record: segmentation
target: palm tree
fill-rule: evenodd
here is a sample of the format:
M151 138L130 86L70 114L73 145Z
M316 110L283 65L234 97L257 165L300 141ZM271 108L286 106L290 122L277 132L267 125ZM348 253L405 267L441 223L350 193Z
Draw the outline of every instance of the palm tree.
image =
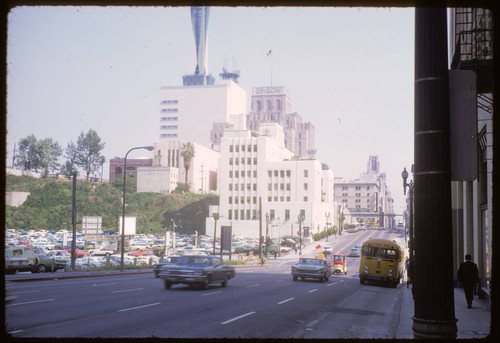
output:
M180 153L182 157L184 162L185 174L185 182L186 190L189 191L188 178L188 172L191 165L192 160L195 155L195 149L194 145L190 142L183 144Z

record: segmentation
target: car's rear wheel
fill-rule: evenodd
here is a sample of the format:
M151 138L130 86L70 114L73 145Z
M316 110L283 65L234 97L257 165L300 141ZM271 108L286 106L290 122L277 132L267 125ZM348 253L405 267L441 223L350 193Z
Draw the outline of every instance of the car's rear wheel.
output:
M293 276L293 281L297 281L298 277L297 279L297 276Z
M41 273L43 273L47 271L47 267L45 265L41 264L39 264L36 268L36 272Z
M171 288L171 284L167 279L166 281L165 279L164 284L165 289L169 289Z
M228 286L227 285L227 283L228 279L226 275L225 274L223 281L221 282L221 286L224 287Z

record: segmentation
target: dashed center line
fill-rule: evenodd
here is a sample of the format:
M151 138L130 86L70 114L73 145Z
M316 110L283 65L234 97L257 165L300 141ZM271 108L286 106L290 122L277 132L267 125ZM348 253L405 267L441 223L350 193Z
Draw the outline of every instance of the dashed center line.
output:
M135 291L142 290L145 288L137 288L133 289L129 289L121 290L113 291L110 293L117 293L126 292Z
M318 289L311 289L313 290L309 290L308 293L312 293L318 291Z
M222 293L222 291L217 291L215 292L205 293L200 296L212 295L215 294Z
M127 311L132 310L143 308L153 306L160 304L160 302L156 302L158 303L154 303L140 306L134 307L118 310L117 312L123 312Z
M45 300L40 300L27 302L17 303L6 305L7 306L15 306L29 304L44 302L53 301L56 299L43 299Z
M254 310L253 312L249 312L245 314L239 316L226 321L221 323L223 325L227 324L240 319L256 313Z
M295 299L295 298L292 297L292 298L287 299L277 303L278 304L280 305Z

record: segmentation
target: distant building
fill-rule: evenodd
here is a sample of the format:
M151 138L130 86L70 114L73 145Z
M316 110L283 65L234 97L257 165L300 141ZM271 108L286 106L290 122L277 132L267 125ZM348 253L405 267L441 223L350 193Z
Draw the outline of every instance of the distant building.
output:
M184 162L181 154L183 141L170 139L156 142L154 151L153 166L138 168L137 187L137 192L145 192L170 193L177 188L178 183L185 183L185 173ZM191 192L202 194L217 191L217 172L219 161L219 153L196 143L193 143L195 150L195 155L191 161L191 165L188 171L188 182Z
M380 167L378 159L378 156L369 156L369 161L367 167L367 172L360 174L359 178L347 182L342 178L335 178L335 183L334 187L335 201L342 204L349 209L354 222L364 223L368 226L376 226L385 227L390 229L395 228L395 216L393 206L393 199L386 183L386 174L379 171Z
M296 234L299 227L298 220L300 214L303 218L302 227L306 235L325 230L327 222L331 226L335 224L336 208L333 199L333 174L331 170L323 167L318 160L294 158L294 154L284 146L284 135L282 126L269 122L260 124L258 132L246 129L245 116L232 116L230 127L224 131L221 141L220 152L219 185L220 203L217 211L219 215L218 226L232 226L232 233L237 236L259 237L259 201L261 205L262 217L265 235L266 220L271 236ZM207 221L206 228L214 227L214 221L211 216Z
M146 166L148 167L153 165L153 159L149 158L141 158L131 159L127 158L127 177L132 177L137 178L137 168ZM109 182L113 182L117 177L122 177L124 170L124 158L116 157L110 160L109 178Z
M315 127L309 122L303 122L300 115L292 112L290 96L286 88L282 86L278 87L259 87L253 88L251 111L247 116L247 124L249 130L258 131L261 123L272 122L280 124L283 128L286 148L290 150L296 155L302 157L314 157L316 152L315 147Z

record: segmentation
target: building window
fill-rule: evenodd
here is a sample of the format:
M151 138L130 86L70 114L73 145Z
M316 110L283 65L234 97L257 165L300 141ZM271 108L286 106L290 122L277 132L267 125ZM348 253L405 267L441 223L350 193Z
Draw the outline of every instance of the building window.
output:
M228 203L231 204L232 204L232 197L230 197L232 196L228 197Z
M304 177L308 177L308 170L304 170Z
M306 196L304 196L303 200L304 198L304 202L307 202L308 201L308 197Z
M308 183L304 183L304 190L308 190Z
M233 158L229 158L229 165L233 165Z
M290 219L290 211L289 209L285 209L285 221L289 221Z
M270 219L271 221L275 219L275 211L276 210L272 209L270 211Z
M237 220L238 220L238 210L234 210L234 219Z
M289 170L286 171L286 176L289 177L291 176L291 171Z
M262 109L262 105L260 100L259 100L256 102L257 106L257 111L261 111Z
M233 171L229 171L229 178L233 178Z
M254 152L257 152L257 144L254 144L253 149Z
M228 210L228 219L231 220L232 220L232 210Z
M233 145L230 145L229 148L229 152L233 152Z

